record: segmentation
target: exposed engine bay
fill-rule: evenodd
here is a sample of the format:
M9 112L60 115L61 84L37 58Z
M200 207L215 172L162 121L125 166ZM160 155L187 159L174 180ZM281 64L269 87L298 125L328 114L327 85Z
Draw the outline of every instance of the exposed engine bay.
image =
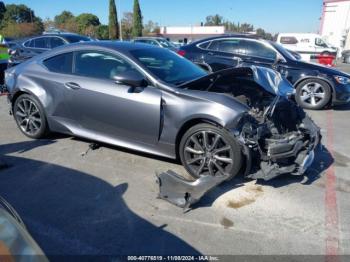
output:
M246 157L252 161L249 163L249 170L246 175L251 178L269 180L279 175L287 173L298 175L304 173L306 162L313 162L313 150L319 144L320 130L306 114L303 109L296 104L292 99L291 94L283 96L273 94L260 86L254 79L254 72L250 75L248 71L246 75L234 77L223 77L217 80L215 84L210 88L210 91L221 93L232 96L237 100L249 107L250 109L241 119L233 132L245 149Z
M245 177L256 179L270 180L282 174L302 175L314 160L314 150L320 140L320 130L301 108L293 100L292 96L294 89L290 85L284 86L286 82L281 76L271 69L271 75L262 76L250 68L244 68L236 75L228 70L211 78L189 83L186 88L220 93L231 97L247 106L247 110L230 130L242 146L246 161L245 168ZM223 181L218 182L215 178L199 179L192 183L181 179L169 172L158 176L160 188L160 197L179 206L187 207L199 199L191 195L201 196L210 189ZM181 186L173 187L177 183L183 184ZM207 189L203 192L197 192L201 189ZM169 191L167 196L163 191ZM177 197L172 199L168 195ZM162 189L162 184L167 190Z

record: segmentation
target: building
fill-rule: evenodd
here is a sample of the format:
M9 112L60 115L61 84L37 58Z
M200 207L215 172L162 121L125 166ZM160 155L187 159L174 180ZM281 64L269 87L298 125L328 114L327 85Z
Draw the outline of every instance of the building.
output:
M190 42L204 38L209 37L221 35L225 34L225 27L223 26L191 26L183 27L169 26L165 26L160 28L160 33L163 37L168 38L172 41L175 42Z
M346 49L350 49L350 38L348 42L350 27L350 0L324 0L323 5L320 28L320 34L327 42L341 50Z

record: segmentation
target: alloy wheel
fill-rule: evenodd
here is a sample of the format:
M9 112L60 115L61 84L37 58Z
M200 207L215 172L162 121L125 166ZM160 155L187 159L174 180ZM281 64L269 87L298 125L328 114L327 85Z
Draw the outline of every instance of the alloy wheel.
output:
M326 93L324 88L321 84L314 82L309 82L302 87L300 93L300 100L314 107L323 102L326 97Z
M28 99L23 99L18 102L16 107L15 116L19 126L23 132L27 134L32 136L37 134L40 130L42 125L42 118L40 114L40 112L38 108L34 102Z
M228 142L219 134L212 131L199 131L190 136L188 140L186 141L184 149L184 155L185 161L188 166L192 171L195 174L199 177L204 175L219 176L230 176L229 171L232 167L233 163L233 154L232 149Z

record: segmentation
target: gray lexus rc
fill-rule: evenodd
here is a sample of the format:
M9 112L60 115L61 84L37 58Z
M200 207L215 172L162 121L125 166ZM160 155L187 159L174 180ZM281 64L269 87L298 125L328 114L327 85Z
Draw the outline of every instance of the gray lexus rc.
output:
M9 94L10 109L19 128L29 138L41 138L51 131L64 133L97 141L170 158L179 158L188 172L195 178L207 175L231 178L243 171L247 177L267 180L282 174L303 174L314 159L314 150L320 139L319 129L313 122L293 100L293 87L278 73L270 69L260 67L232 68L209 74L193 63L170 51L144 44L106 41L81 43L64 46L42 54L6 71L5 81Z

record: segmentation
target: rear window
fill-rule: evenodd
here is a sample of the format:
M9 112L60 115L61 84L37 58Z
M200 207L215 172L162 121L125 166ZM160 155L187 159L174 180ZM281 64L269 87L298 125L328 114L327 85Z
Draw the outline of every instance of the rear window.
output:
M281 37L280 39L280 43L283 44L296 44L298 43L298 39L297 41L296 37Z
M34 40L34 44L35 48L45 49L49 49L49 42L47 38L45 37L40 37L42 38L38 38L31 41L33 42Z
M50 58L45 60L43 63L47 68L49 71L59 73L68 74L72 73L72 69L73 53L71 52L69 53L61 54Z

